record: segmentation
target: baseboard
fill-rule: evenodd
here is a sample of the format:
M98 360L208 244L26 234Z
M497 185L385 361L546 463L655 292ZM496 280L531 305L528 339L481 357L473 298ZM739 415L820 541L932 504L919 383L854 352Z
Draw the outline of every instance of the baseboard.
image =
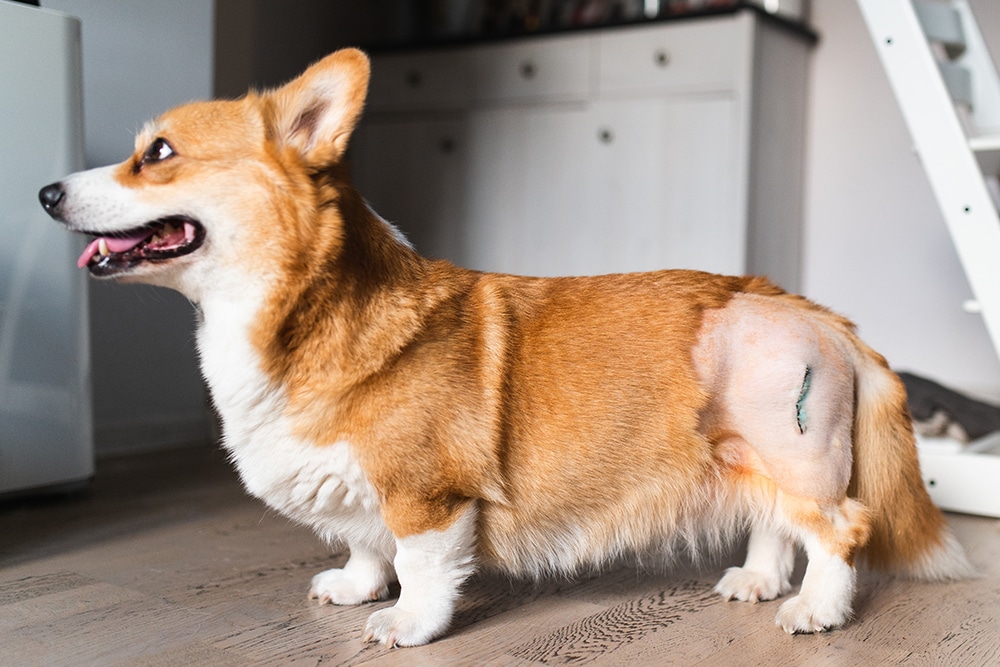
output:
M212 415L206 411L197 414L165 416L154 420L146 419L127 422L99 422L95 424L95 453L98 458L110 457L143 452L169 449L190 444L211 442L217 437Z

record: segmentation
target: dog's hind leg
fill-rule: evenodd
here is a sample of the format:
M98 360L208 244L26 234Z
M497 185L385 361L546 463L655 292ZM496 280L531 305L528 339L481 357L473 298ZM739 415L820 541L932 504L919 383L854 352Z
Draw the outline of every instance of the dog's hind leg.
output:
M743 567L730 567L713 590L728 600L737 600L755 603L774 599L788 592L791 588L790 578L794 565L794 546L791 540L769 523L761 522L752 527L747 548L747 556Z
M769 517L777 531L804 545L808 563L799 594L781 605L775 622L789 633L815 633L845 624L850 618L856 577L853 561L871 533L868 511L858 502L846 497L852 466L851 444L853 423L854 371L835 346L820 338L812 354L802 353L771 365L778 372L757 386L760 413L742 415L743 429L768 478L774 483L773 509Z
M390 646L410 646L424 644L445 632L449 626L462 583L474 570L477 511L475 505L469 505L450 526L442 530L432 530L398 539L394 564L401 589L399 600L394 606L373 613L368 619L363 636L363 641L378 641Z
M776 622L790 633L819 631L844 624L850 616L855 583L854 558L869 537L869 515L860 503L847 498L853 463L852 440L854 423L855 371L851 350L836 332L796 302L782 302L747 296L734 299L726 308L707 314L695 361L714 402L706 416L706 429L716 434L718 450L727 453L730 487L743 489L745 508L771 528L775 535L752 534L748 565L720 580L719 592L726 596L752 600L758 586L770 576L780 591L782 566L791 567L787 548L780 543L781 535L803 545L809 560L800 593L782 604ZM759 567L765 574L751 575Z
M845 499L838 506L824 509L814 502L785 497L779 500L778 512L782 514L792 529L797 531L806 551L808 563L799 594L782 603L776 618L776 624L790 634L819 632L842 625L850 619L856 579L854 557L869 537L869 522L866 510L854 500Z

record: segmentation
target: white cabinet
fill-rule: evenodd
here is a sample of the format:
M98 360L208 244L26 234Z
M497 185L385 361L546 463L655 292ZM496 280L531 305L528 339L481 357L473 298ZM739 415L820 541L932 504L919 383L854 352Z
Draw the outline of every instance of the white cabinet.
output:
M481 46L470 51L472 67L471 80L474 101L481 103L527 102L552 103L586 100L591 88L591 63L593 40L585 36L562 36L554 38L522 40L516 42Z
M601 238L615 238L606 250L608 263L603 270L649 270L659 268L694 268L717 272L742 272L744 265L745 226L737 222L742 219L739 203L742 196L734 135L736 113L731 96L719 95L682 97L677 99L649 98L598 103L593 106L602 141L592 213L597 215Z
M382 119L369 125L356 136L351 148L362 184L361 191L381 216L399 225L411 242L424 253L438 257L458 258L463 256L463 223L466 219L467 175L466 159L469 145L465 123L449 118L416 119Z
M747 27L750 14L746 20L736 20L732 17L684 23L650 25L629 29L606 31L597 38L599 91L606 94L623 93L639 94L708 92L733 89L740 84L750 36Z
M416 50L375 56L369 110L351 150L357 184L379 214L397 223L423 253L479 269L537 275L570 275L673 268L693 268L726 273L764 273L790 289L798 289L802 144L806 65L810 40L750 9L720 16L427 51Z

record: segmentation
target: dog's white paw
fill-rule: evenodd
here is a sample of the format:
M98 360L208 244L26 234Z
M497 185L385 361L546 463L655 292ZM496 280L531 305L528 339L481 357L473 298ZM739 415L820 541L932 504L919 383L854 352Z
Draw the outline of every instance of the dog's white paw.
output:
M321 572L313 577L308 597L312 599L318 599L321 604L331 603L337 605L355 605L385 599L388 595L388 586L385 581L377 580L363 580L357 576L353 577L343 569L332 569Z
M747 569L743 567L730 567L713 590L727 600L737 600L753 603L772 600L788 592L790 586L789 582L776 573L766 573Z
M774 622L789 634L810 633L818 633L844 625L850 619L851 610L849 605L826 602L818 602L808 599L802 595L798 595L781 604Z
M447 623L443 623L433 620L433 614L423 614L402 609L394 606L373 613L367 621L362 638L365 642L378 641L391 648L397 646L413 646L425 644L441 634L446 628Z

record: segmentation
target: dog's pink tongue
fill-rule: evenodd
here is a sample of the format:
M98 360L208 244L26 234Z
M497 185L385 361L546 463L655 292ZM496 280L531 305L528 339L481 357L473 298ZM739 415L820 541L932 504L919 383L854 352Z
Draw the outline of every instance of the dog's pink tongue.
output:
M137 246L155 233L151 230L143 230L126 236L108 237L99 237L93 240L85 249L78 259L77 265L80 269L86 267L94 256L99 254L102 241L106 244L108 251L114 253L118 253L125 252Z

